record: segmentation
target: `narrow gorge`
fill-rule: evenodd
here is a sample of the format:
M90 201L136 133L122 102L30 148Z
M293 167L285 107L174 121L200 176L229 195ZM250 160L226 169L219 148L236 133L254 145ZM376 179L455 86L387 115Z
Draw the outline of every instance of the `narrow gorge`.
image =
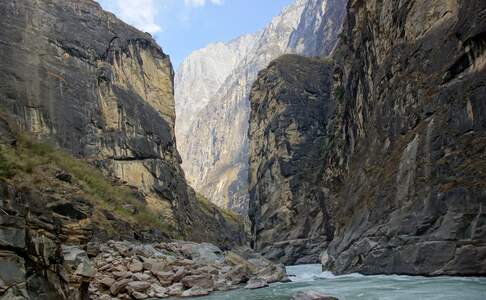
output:
M482 0L293 0L260 31L212 44L191 53L175 69L161 37L169 36L165 27L153 35L129 25L107 10L106 1L80 0L0 0L0 259L0 300L72 299L115 300L196 298L209 300L282 299L304 300L405 299L486 299L486 2ZM118 1L120 17L132 24L126 13L133 13L150 23L152 17L176 3L187 9L229 9L230 1L132 1ZM175 18L187 22L182 13L172 12ZM254 1L254 13L264 8Z
M250 110L249 97L252 85L259 71L266 67L271 61L283 54L294 53L310 56L328 55L334 46L344 17L346 0L297 0L274 18L269 25L259 32L249 35L245 35L227 43L216 43L193 53L183 61L176 74L176 106L178 115L176 129L178 144L183 160L183 167L192 186L220 207L232 209L244 215L248 212L248 142L247 135Z

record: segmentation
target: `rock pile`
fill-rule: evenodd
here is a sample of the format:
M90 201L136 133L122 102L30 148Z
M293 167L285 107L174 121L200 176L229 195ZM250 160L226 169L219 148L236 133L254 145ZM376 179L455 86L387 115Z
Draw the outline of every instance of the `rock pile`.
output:
M91 299L107 300L112 299L133 299L164 298L172 296L191 297L208 295L211 291L224 291L242 287L251 289L266 287L270 283L288 280L283 265L276 265L246 247L241 247L225 253L214 245L205 243L177 242L140 245L127 242L115 242L111 241L98 247L98 255L92 260L96 270L95 278L91 283L89 289Z

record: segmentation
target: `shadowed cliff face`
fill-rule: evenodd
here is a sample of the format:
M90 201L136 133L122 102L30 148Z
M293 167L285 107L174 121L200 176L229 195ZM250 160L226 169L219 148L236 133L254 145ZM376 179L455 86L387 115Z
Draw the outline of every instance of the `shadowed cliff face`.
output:
M169 59L151 37L121 22L111 14L104 12L96 2L88 0L76 1L47 0L37 1L18 0L0 2L2 14L0 34L0 79L3 83L0 88L0 104L10 115L20 129L31 132L38 138L60 147L99 166L105 173L138 190L147 206L158 213L164 221L177 228L178 232L189 239L212 241L229 245L244 238L236 224L231 224L228 235L219 230L226 227L226 222L222 214L211 209L210 215L205 215L191 188L186 184L175 142L174 131L175 113L173 93L173 70Z
M282 75L275 72L279 59L262 74L255 84L252 96L252 120L250 129L251 205L254 246L274 259L288 260L289 243L285 241L279 252L271 247L272 243L294 238L317 223L320 231L307 231L310 238L316 232L326 233L322 217L313 215L317 208L326 207L335 228L333 240L321 257L323 265L336 273L454 275L486 275L486 269L486 139L486 63L486 3L482 1L371 1L349 1L347 18L338 45L333 54L332 97L317 107L288 105L286 99L301 99L285 89L291 89L305 84L326 87L322 73L313 75L308 62L289 63L285 73L301 75L297 82L280 83ZM299 132L297 124L305 124L309 119L293 117L308 109L307 117L320 110L322 114L319 124L326 126L323 146L318 155L308 153L300 159L292 146L304 144L307 151L312 151L312 143L305 143L306 134L313 135L313 126ZM321 190L323 206L309 204L320 195ZM306 258L308 253L300 251L296 257ZM327 247L327 241L321 241L321 250ZM300 213L299 206L308 208ZM292 185L293 176L299 179ZM323 181L313 180L322 176ZM331 107L330 114L324 114Z
M439 275L443 274L486 275L486 216L484 208L486 204L486 103L486 71L485 66L486 2L482 1L349 1L347 19L339 45L335 52L334 92L337 111L334 124L330 129L334 146L327 156L326 184L334 194L336 233L323 262L335 272L394 273Z
M326 127L332 108L330 92L330 82L331 68L329 64L319 59L311 59L293 55L285 55L272 62L267 69L261 71L252 89L250 98L251 108L249 132L250 148L249 160L250 170L249 182L250 190L250 219L252 223L252 246L269 258L286 264L315 263L319 261L319 256L332 238L333 229L326 200L326 190L320 184L324 166L324 159L322 152L326 146Z

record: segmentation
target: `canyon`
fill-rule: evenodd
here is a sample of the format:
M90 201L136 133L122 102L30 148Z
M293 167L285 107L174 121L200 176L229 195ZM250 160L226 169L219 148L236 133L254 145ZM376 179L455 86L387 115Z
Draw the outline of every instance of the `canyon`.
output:
M297 0L273 19L269 25L259 32L249 35L245 35L227 43L217 43L195 52L186 58L177 71L175 92L177 116L176 125L176 134L180 153L183 160L183 168L189 181L194 188L220 207L229 208L243 215L247 214L249 202L248 191L248 142L247 135L250 110L249 97L252 85L259 71L263 69L273 60L286 53L304 54L308 56L328 55L335 45L345 12L345 0Z
M372 0L296 0L260 32L211 45L190 55L175 73L169 57L150 35L126 24L91 0L13 0L0 2L0 262L0 299L138 299L201 296L243 288L249 291L270 286L273 294L294 278L286 273L285 265L314 264L335 274L455 276L486 276L486 39L486 2L479 0L462 1ZM484 288L483 280L471 277L467 286ZM237 291L227 293L229 299L250 295ZM351 280L377 277L349 275Z

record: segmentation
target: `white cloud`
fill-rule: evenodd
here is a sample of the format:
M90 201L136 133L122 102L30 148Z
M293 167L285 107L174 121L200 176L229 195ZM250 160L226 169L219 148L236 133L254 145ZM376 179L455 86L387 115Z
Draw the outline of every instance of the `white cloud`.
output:
M152 0L105 0L100 2L106 5L106 8L111 10L121 19L125 22L145 32L153 34L161 31L163 29L156 22L156 18L158 11L158 6L160 6L162 1Z
M203 6L207 3L210 3L218 5L224 4L223 3L224 0L184 0L186 5L188 6L199 7Z

